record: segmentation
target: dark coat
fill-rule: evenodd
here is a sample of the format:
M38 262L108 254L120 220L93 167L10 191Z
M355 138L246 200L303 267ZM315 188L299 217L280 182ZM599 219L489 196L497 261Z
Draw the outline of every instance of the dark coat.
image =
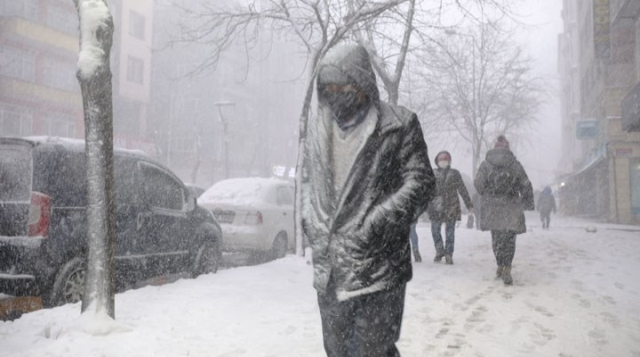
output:
M535 210L533 188L524 169L513 153L509 149L498 148L487 151L486 159L481 163L475 178L474 185L481 197L480 228L484 231L490 230L509 231L519 234L526 232L524 210ZM494 188L490 178L497 167L505 167L514 178L513 189L510 194L493 194Z
M539 195L537 209L541 213L545 215L551 214L552 210L555 214L556 210L556 204L555 199L550 189L548 190L546 189Z
M374 105L372 109L377 111L375 128L364 140L358 151L341 192L335 192L330 161L331 143L329 133L332 119L323 98L319 98L318 116L309 122L304 150L301 181L302 229L313 251L314 287L320 292L325 292L330 278L335 286L338 299L343 300L400 286L412 277L409 237L410 223L416 220L425 209L434 192L435 182L420 124L415 114L401 107L392 106L380 101L375 87L360 86L369 89ZM332 54L323 60L321 66L332 65L345 71L366 69L375 80L375 76L365 51L359 47L351 47ZM363 77L360 73L352 75L352 79ZM344 65L347 58L350 66Z
M430 205L428 209L429 218L433 221L448 222L461 220L461 212L460 201L458 195L463 199L467 209L472 209L473 205L466 187L458 170L450 168L443 169L439 168L434 171L436 179L436 196L432 202L436 201L438 196L442 196L442 207L438 211L434 205Z

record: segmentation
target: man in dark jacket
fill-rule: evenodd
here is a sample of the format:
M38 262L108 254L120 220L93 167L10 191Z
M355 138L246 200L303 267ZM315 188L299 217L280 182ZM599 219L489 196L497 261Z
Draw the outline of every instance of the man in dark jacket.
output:
M506 285L512 285L511 267L515 253L516 235L526 233L524 210L535 210L532 186L524 169L509 148L509 143L505 137L501 135L497 140L493 149L488 151L485 159L481 164L476 175L474 183L476 189L481 196L481 231L491 230L492 244L498 267L497 272L497 277L502 279Z
M311 247L314 270L314 286L318 292L318 300L322 321L325 350L328 356L400 356L394 344L399 338L404 305L405 287L412 275L409 227L424 210L433 194L434 180L420 124L415 114L402 107L389 105L380 100L375 77L368 54L362 46L344 45L330 50L320 63L317 81L318 97L318 114L308 125L301 175L302 227Z
M540 214L543 229L549 229L551 212L556 213L556 205L554 196L550 187L546 186L540 194L538 199L538 203L537 208Z
M473 210L473 205L466 187L458 170L451 168L451 154L447 151L442 151L436 155L435 162L437 168L434 173L436 178L436 195L427 209L431 223L431 227L436 253L434 262L440 262L444 256L447 264L453 264L452 256L454 251L455 235L455 229L456 221L461 221L461 209L458 194L462 197L468 210ZM442 222L445 226L446 243L444 246L441 232Z

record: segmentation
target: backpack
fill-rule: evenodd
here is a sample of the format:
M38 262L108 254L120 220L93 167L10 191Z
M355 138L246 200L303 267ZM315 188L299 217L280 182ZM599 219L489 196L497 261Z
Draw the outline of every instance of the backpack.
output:
M489 174L489 180L488 184L489 190L493 195L502 196L517 196L517 186L518 182L517 177L508 166L494 166Z

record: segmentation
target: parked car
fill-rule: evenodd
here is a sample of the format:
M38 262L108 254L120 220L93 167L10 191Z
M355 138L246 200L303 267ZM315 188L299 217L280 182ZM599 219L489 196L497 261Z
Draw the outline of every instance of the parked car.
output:
M86 206L86 180L84 141L52 138L0 138L0 292L16 296L41 295L45 307L75 302L81 299L86 268L87 247L85 210ZM193 276L217 270L220 257L221 230L211 213L200 207L181 181L167 168L142 153L122 150L114 150L114 192L116 240L115 253L116 284L118 288L156 276L170 273L189 272Z
M206 189L198 185L190 183L185 183L185 187L189 190L193 197L197 198L201 196L206 190Z
M223 236L223 251L248 251L262 253L267 253L270 258L275 259L284 257L288 250L292 250L295 245L293 230L294 222L293 210L294 194L294 186L287 181L276 179L254 178L243 178L219 181L201 195L199 199L199 204L212 211L222 228Z

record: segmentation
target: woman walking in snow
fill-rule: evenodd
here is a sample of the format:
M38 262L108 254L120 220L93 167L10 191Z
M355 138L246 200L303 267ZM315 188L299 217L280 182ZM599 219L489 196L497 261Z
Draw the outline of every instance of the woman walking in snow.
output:
M436 179L436 196L429 205L428 210L436 253L434 262L440 262L444 256L447 264L453 264L452 256L454 251L455 235L455 229L456 221L461 221L461 210L458 195L462 197L469 212L474 208L471 199L458 170L451 168L451 154L447 151L442 151L436 155L435 161L437 168L434 172ZM441 228L443 223L445 224L445 232L446 240L444 246L441 232Z
M516 235L526 233L524 210L535 210L532 185L523 167L509 148L509 143L505 137L500 135L493 149L488 151L485 159L481 164L476 175L474 183L477 191L481 196L481 203L482 207L480 224L483 231L491 230L492 245L497 264L497 277L503 279L504 284L511 285L513 281L511 274L512 263L515 253Z

